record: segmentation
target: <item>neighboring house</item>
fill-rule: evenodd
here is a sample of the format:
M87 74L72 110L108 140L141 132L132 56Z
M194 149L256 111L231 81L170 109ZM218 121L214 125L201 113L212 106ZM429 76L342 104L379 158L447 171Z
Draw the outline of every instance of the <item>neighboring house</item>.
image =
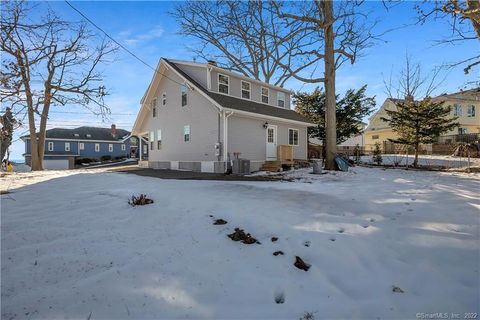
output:
M450 106L451 110L450 117L458 117L457 121L460 125L456 129L446 133L442 136L457 135L461 135L473 133L480 133L480 87L451 94L444 94L433 98L432 101L444 101L444 106ZM370 119L369 124L365 131L365 144L368 149L373 149L375 142L381 143L397 137L397 134L392 131L392 129L387 122L381 119L383 117L388 118L385 109L392 110L396 110L395 99L391 98L387 98L381 107Z
M149 139L150 146L148 164L150 168L163 169L179 169L208 172L225 172L228 166L235 157L250 160L250 171L258 171L267 160L276 161L279 147L293 152L293 159L307 160L307 127L312 125L307 119L290 108L290 91L219 68L214 62L203 64L161 58L155 74L141 102L141 106L132 133Z
M47 130L45 144L44 160L43 164L45 169L70 169L74 168L76 160L83 159L92 159L97 161L104 157L115 159L131 157L138 157L137 139L131 136L129 131L118 129L113 124L110 128L103 128L82 126L74 129L55 128ZM26 135L21 138L25 143L25 161L28 166L31 162L31 149L30 136Z

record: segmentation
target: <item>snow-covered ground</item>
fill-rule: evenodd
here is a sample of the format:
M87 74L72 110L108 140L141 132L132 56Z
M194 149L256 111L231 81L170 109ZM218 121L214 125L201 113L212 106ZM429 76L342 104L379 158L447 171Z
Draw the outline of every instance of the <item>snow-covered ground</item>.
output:
M0 180L1 187L12 192L1 196L1 290L2 319L61 319L245 318L298 319L310 311L315 318L414 319L430 313L456 313L479 312L479 255L480 179L479 174L427 172L355 167L351 172L313 176L305 169L288 173L297 182L243 182L166 180L119 173L107 173L105 169L60 171L9 174ZM236 227L244 228L262 243L247 245L230 240L227 236ZM148 206L130 207L126 201L131 195L145 193L156 202ZM307 273L292 266L297 255L312 265ZM214 217L228 220L227 225L212 225ZM284 296L284 303L276 304L275 297ZM276 250L282 250L286 255L272 256ZM393 286L401 288L403 293L393 292ZM273 236L280 238L275 243L269 239Z

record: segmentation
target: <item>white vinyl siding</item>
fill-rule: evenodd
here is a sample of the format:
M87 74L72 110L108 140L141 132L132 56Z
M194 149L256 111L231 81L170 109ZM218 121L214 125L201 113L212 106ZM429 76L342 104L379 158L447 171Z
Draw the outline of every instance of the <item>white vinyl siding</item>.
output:
M277 105L280 107L284 108L285 106L285 93L283 92L277 92Z
M289 145L298 146L299 144L299 130L297 129L293 129L289 128L288 131L289 135L288 137L288 141Z
M262 103L268 104L269 102L269 89L264 87L262 87L261 90L261 99Z
M229 94L229 77L225 75L221 74L218 74L218 90L220 93Z
M54 149L54 143L52 142L48 142L48 151L53 151Z
M84 150L84 146L85 148L84 144L85 143L79 143L79 150Z
M109 152L113 152L113 144L108 144L108 150Z
M100 150L100 144L96 143L95 146L95 152L99 152Z
M69 142L65 142L65 151L70 151L70 143Z
M185 125L184 128L184 142L189 142L190 140L190 125Z
M250 83L245 81L241 81L241 96L243 99L247 99L250 100L251 94L251 85Z

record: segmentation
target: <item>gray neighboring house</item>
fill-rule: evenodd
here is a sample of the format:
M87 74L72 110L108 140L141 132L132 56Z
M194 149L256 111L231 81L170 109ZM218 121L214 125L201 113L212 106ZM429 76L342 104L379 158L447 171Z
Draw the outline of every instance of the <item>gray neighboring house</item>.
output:
M149 161L140 161L141 165L156 169L175 169L223 173L234 158L250 159L250 171L258 171L266 161L279 162L279 149L291 152L294 160L307 160L307 128L313 125L307 119L290 108L291 99L289 90L246 77L219 67L213 62L202 64L161 58L155 74L141 102L141 106L131 134L144 138L149 141Z

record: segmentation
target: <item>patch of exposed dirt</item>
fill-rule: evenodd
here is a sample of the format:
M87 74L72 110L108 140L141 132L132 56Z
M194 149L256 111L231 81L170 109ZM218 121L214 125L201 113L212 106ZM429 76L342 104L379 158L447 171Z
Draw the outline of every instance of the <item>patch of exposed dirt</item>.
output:
M227 224L227 221L222 219L216 219L213 224L216 225L223 225Z
M134 206L152 204L154 201L152 199L146 198L148 197L144 194L139 194L141 195L137 197L133 195L132 195L131 199L128 200L128 204L134 207Z
M253 244L258 243L256 244L261 244L258 240L253 237L248 233L245 233L243 229L235 228L235 232L232 233L227 236L234 241L240 241L245 244Z
M295 260L294 266L301 270L308 271L310 267L310 265L305 262L298 256L296 256L296 262Z
M276 242L278 239L278 237L271 237L271 240L272 242Z
M274 256L283 255L284 255L283 251L277 251L273 253Z

